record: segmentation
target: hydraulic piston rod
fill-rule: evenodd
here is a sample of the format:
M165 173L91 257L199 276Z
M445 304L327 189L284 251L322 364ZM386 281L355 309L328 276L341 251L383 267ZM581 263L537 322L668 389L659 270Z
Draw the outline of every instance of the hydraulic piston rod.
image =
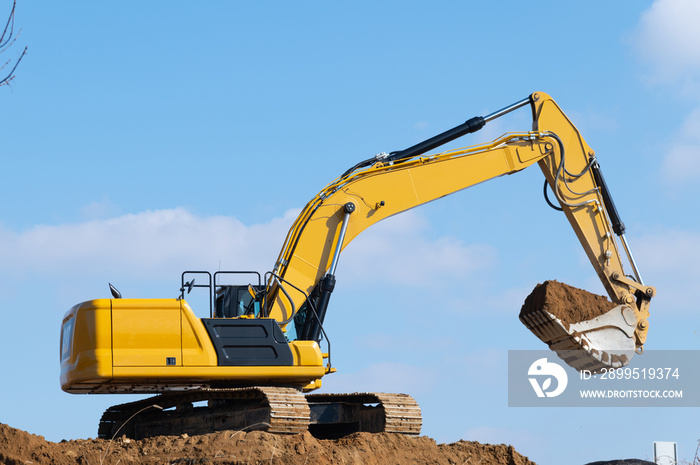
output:
M343 206L344 215L341 226L337 243L335 249L333 258L329 269L328 274L335 275L335 272L346 232L351 213L356 209L355 204L348 202Z
M462 136L480 130L486 123L528 104L532 101L530 96L484 117L480 116L476 116L457 126L433 137L406 149L393 154L386 158L388 162L400 160L415 157Z
M355 210L355 204L349 202L344 205L343 210L344 214L330 267L328 272L324 278L320 281L320 296L318 301L316 313L319 321L315 321L308 334L308 340L314 340L318 341L321 333L321 328L328 306L331 294L334 289L336 281L335 276L335 272L350 217Z
M502 109L488 115L484 117L484 121L487 122L491 121L521 107L531 103L531 97L527 97L527 98L510 105Z

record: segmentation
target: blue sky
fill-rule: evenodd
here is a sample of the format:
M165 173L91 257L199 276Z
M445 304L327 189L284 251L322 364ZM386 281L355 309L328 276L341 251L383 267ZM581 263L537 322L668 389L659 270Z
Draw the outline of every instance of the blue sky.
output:
M23 45L30 47L11 87L0 88L4 112L0 273L3 323L0 327L0 422L52 439L95 437L97 421L105 407L130 400L125 396L79 396L62 393L58 383L58 330L64 312L79 301L108 296L107 281L114 283L126 297L175 297L182 269L271 269L296 212L322 187L353 164L379 152L403 149L474 116L488 114L539 90L553 95L596 152L627 228L628 237L646 282L657 287L646 349L698 349L700 320L694 295L700 275L700 227L697 203L700 174L700 6L692 0L557 2L306 2L85 2L19 1L16 22L23 29L16 46L2 56L13 60ZM576 464L616 458L649 458L653 440L678 441L682 456L690 460L697 444L697 409L507 408L507 350L544 348L517 319L521 303L536 283L553 278L602 294L603 290L564 218L547 207L541 196L542 174L535 168L461 192L388 220L366 231L343 252L327 322L337 373L324 378L324 391L394 391L412 393L423 407L424 433L443 443L461 439L510 444L539 464ZM529 127L527 110L497 121L460 144L470 145Z

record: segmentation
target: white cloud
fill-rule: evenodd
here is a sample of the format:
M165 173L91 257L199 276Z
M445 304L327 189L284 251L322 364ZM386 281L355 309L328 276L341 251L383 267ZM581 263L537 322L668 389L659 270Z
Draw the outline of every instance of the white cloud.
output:
M670 143L669 149L665 155L663 163L663 172L665 180L673 185L695 179L700 177L700 108L697 108L686 118L681 128Z
M674 272L687 275L690 273L694 278L700 278L700 268L698 264L700 260L700 233L678 230L674 230L645 236L634 242L641 252L645 268L651 270L658 275ZM676 274L675 278L680 277Z
M655 82L683 82L695 91L699 90L697 86L700 81L700 28L696 27L700 20L700 3L695 0L657 0L652 5L642 16L634 36L638 53L641 59L649 64L651 71L651 80Z
M694 303L689 298L689 289L695 289L700 278L700 233L680 230L674 230L650 234L634 240L634 249L638 263L642 264L640 271L647 285L651 285L657 288L658 295L656 305L652 301L652 307L663 308L665 312L674 312L695 311Z
M679 141L680 143L673 144L665 155L663 162L663 172L665 181L672 184L686 183L700 177L700 144L696 145L689 144Z
M59 225L39 225L21 233L0 229L0 239L4 245L0 252L0 268L3 272L14 271L28 271L34 273L67 273L84 269L87 263L91 268L108 267L115 272L128 272L138 276L148 276L158 272L170 272L174 269L213 268L219 264L228 269L253 268L267 269L272 266L287 231L297 212L292 211L265 224L246 226L234 218L220 216L200 217L182 208L149 211L106 219Z
M54 225L39 225L25 231L17 232L0 228L0 273L64 274L109 268L111 275L125 274L135 277L171 276L173 270L196 269L250 269L264 272L272 269L287 232L299 211L294 210L263 224L246 225L234 218L221 216L198 216L182 208L137 213L70 224ZM461 276L492 265L496 252L489 246L466 246L456 239L444 236L433 239L427 237L428 228L423 217L415 212L406 212L371 228L358 237L344 252L339 269L348 282L365 280L370 274L394 282L435 284L448 275Z
M103 219L116 216L122 212L119 207L111 202L106 196L101 201L93 201L81 208L81 214L84 219L87 220Z
M379 278L387 282L410 285L431 286L438 285L450 276L459 280L474 272L494 267L497 260L497 252L494 247L486 244L467 245L454 237L444 236L433 239L428 238L429 227L423 215L414 209L384 220L361 234L346 248L340 263L338 274L349 280L362 282L375 281Z
M647 78L653 84L672 86L675 93L697 100L700 96L700 30L697 26L700 21L700 2L693 0L656 0L649 9L644 12L634 34L635 44L639 58L649 66ZM669 143L662 164L664 178L674 188L700 177L700 108L696 108L685 120L682 127Z

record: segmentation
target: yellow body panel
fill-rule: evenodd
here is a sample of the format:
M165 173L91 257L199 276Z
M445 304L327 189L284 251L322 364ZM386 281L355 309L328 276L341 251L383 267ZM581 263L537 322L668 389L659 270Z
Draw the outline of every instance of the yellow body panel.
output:
M182 307L181 313L182 317L181 325L182 331L182 362L184 366L213 366L217 364L217 356L201 320L196 317L186 301L180 300Z
M219 366L216 351L201 319L196 317L186 301L174 299L101 299L82 303L73 307L63 318L61 345L61 386L64 391L77 393L126 392L149 392L178 388L189 388L203 386L238 386L264 384L306 386L317 382L326 372L321 351L317 343L312 341L294 341L289 344L293 357L293 364L289 366Z
M112 348L110 300L101 299L86 302L76 305L67 312L63 320L61 336L61 372L60 379L61 385L64 390L71 385L92 385L97 384L102 380L112 378Z
M170 365L182 365L182 346L181 309L178 301L171 300L151 299L147 300L115 299L112 303L112 324L113 346L112 361L114 367L152 367L165 366L168 358L176 360Z

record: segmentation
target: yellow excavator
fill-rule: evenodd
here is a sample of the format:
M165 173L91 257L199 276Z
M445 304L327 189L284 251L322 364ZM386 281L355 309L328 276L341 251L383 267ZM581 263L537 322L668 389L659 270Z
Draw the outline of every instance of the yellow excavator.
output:
M335 371L330 362L330 348L323 323L336 282L335 275L341 251L362 231L383 219L482 182L538 164L545 176L545 198L549 187L557 200L549 205L564 212L615 307L586 321L567 322L561 315L536 307L519 316L524 324L572 367L593 372L622 366L643 349L648 329L649 304L656 290L644 284L626 240L623 226L594 153L554 100L546 94L539 92L489 115L477 117L404 150L380 154L356 164L320 191L303 209L289 231L273 269L262 276L256 272L183 272L179 297L167 299L126 299L110 285L113 298L90 300L74 306L63 317L60 342L61 388L68 393L154 393L153 397L111 407L101 416L98 437L110 438L122 433L133 438L183 433L198 434L220 430L258 429L279 433L294 433L308 430L320 437L332 437L358 431L420 434L421 410L413 398L404 394L368 393L338 394L305 394L320 387L322 377ZM487 123L522 107L532 110L533 124L531 131L506 134L489 143L426 155L435 148L482 128ZM195 287L208 289L210 318L198 318L184 298ZM622 243L632 275L624 271L618 243ZM229 284L232 276L245 282Z

